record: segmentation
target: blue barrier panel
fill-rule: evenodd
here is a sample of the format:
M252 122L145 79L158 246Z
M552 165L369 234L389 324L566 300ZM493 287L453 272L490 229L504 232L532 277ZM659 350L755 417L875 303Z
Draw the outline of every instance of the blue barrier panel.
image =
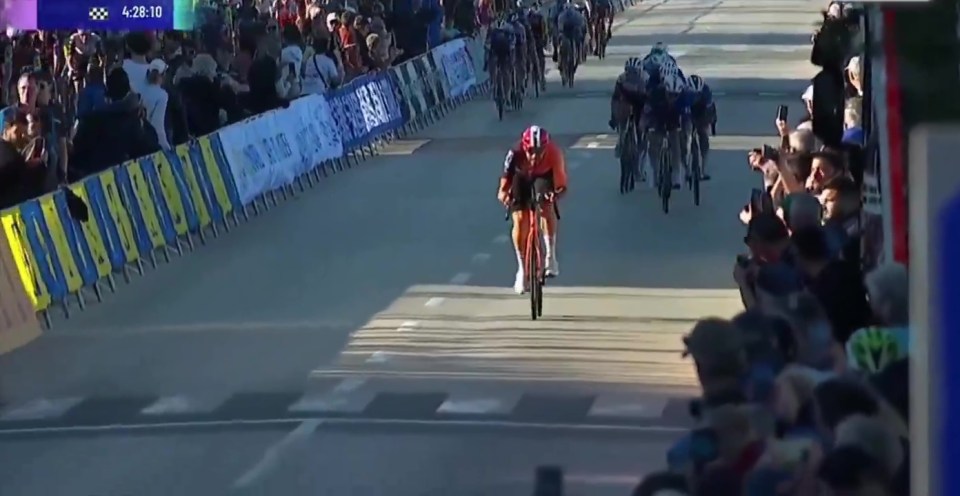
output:
M164 244L175 244L177 237L177 230L175 226L175 221L185 226L186 223L182 213L182 203L174 204L173 210L165 196L161 186L154 154L142 158L130 165L131 172L137 171L140 175L137 181L137 194L145 200L150 200L154 208L154 213L158 221ZM149 207L143 206L144 210ZM176 217L173 212L177 212Z
M88 263L92 265L98 279L107 277L113 272L113 263L103 226L104 220L95 213L92 199L87 187L88 182L84 181L70 186L71 191L83 200L88 207L88 220L82 223L71 220L71 224L77 232L84 257L88 257ZM85 283L89 283L85 276Z
M44 285L53 301L61 301L67 296L68 291L63 270L58 260L52 252L54 245L47 229L43 213L38 200L30 200L17 207L22 220L21 233L26 242L23 247L28 250L30 258L35 264L36 273L43 281Z
M79 225L71 216L67 205L66 196L62 191L58 191L52 195L52 203L58 218L58 222L67 244L68 256L72 258L72 262L77 269L83 286L92 286L99 280L98 265ZM53 231L58 231L54 226Z
M93 223L96 227L97 237L101 240L109 261L111 271L120 271L128 262L120 232L110 212L101 180L102 174L86 178L82 182L81 192L75 191L87 202L90 219L87 224Z

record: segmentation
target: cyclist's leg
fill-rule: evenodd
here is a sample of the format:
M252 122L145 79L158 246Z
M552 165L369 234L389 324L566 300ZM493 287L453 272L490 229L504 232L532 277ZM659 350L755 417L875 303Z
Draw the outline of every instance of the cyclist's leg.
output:
M683 169L684 177L690 177L691 172L692 148L693 143L692 136L692 124L690 119L685 118L681 120L681 125L678 136L682 154L681 157L681 161Z
M653 123L646 124L651 127L647 134L648 138L649 151L648 156L650 166L652 170L655 185L659 183L660 179L660 156L662 152L662 146L664 133L662 127Z
M530 220L532 200L529 196L529 182L515 176L511 194L514 202L511 207L511 214L513 223L511 235L515 250L516 260L518 265L513 288L516 293L521 294L526 288L526 248Z
M674 189L678 189L681 184L681 166L686 169L684 162L683 144L681 138L682 130L672 125L668 132L669 161L672 174Z
M658 140L652 130L651 132L652 116L649 106L645 106L638 112L638 144L640 153L639 160L640 171L649 170L650 174L648 175L641 173L641 177L656 178L656 168L658 167L654 153L652 149L652 143ZM644 162L646 158L647 168L644 168Z
M543 240L545 248L544 259L546 264L545 269L546 274L550 276L559 276L559 266L557 260L556 241L557 237L558 221L552 204L547 204L542 207L543 222L541 229L543 233ZM548 194L553 192L554 187L551 179L545 177L543 178L538 178L534 180L534 188L538 194Z
M707 174L707 167L710 141L709 124L708 122L698 123L696 131L698 138L701 157L700 170L702 179L706 180L711 177Z

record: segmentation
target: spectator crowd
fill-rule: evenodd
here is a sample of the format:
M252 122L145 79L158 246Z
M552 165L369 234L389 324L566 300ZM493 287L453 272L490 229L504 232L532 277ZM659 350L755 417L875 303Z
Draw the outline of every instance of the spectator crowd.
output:
M734 262L733 273L746 309L732 319L701 319L684 339L686 355L692 358L703 393L689 408L697 426L675 443L666 456L669 469L646 476L633 495L684 494L711 496L805 496L838 495L903 496L909 494L908 277L905 266L880 262L863 248L861 197L867 126L862 125L864 84L859 11L834 3L825 11L823 23L814 36L812 61L824 69L802 96L806 114L793 125L779 119L774 123L781 146L751 150L747 161L763 178L739 216L746 225L745 252Z
M0 39L0 209L9 207L125 161L178 145L254 115L284 106L301 95L325 93L363 75L378 72L422 54L446 39L475 32L475 13L470 1L406 0L274 0L271 5L257 0L214 0L219 3L200 2L196 7L197 23L194 31L128 32L56 32L7 30Z

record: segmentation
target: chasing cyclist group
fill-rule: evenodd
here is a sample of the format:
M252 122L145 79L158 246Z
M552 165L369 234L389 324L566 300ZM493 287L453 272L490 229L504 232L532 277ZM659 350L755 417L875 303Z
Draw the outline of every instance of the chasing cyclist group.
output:
M644 156L659 157L664 142L668 146L673 189L681 188L681 169L688 182L691 178L691 155L697 153L701 157L697 171L700 180L710 180L706 171L710 135L717 122L717 113L710 86L698 75L685 76L663 43L657 43L646 56L629 58L616 81L611 99L610 128L619 131L617 155L625 138L624 129L633 129L641 154L636 164L641 179L645 181ZM546 277L559 276L556 246L558 211L555 202L567 192L567 178L563 149L551 140L549 133L539 125L532 125L524 131L519 141L508 151L504 161L498 192L498 200L510 210L513 223L512 236L518 265L513 291L520 294L528 290L524 248L535 204L540 205ZM519 89L525 86L527 67L535 71L537 84L544 86L542 66L548 33L553 33L554 59L559 45L568 41L579 50L585 49L588 29L591 25L600 27L590 32L609 32L613 10L594 3L595 15L581 12L573 2L561 0L550 13L549 25L536 4L526 9L520 5L499 17L487 34L485 62L494 82L497 71L510 71L515 76L507 79ZM648 163L653 173L658 173L651 159ZM594 42L595 55L600 47Z

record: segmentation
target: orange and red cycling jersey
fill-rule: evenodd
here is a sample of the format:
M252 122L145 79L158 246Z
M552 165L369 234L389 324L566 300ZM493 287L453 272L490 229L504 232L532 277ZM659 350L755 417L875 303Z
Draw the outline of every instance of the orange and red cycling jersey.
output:
M565 191L568 185L565 167L565 160L562 149L552 142L547 143L541 156L532 163L528 160L527 155L523 150L519 141L509 150L504 160L503 169L500 183L501 191L510 191L514 179L518 174L522 177L531 179L543 177L550 177L555 191L560 192Z

